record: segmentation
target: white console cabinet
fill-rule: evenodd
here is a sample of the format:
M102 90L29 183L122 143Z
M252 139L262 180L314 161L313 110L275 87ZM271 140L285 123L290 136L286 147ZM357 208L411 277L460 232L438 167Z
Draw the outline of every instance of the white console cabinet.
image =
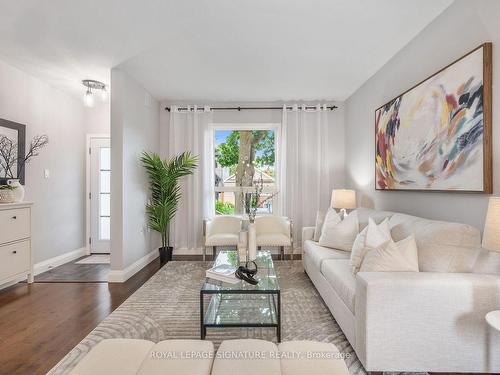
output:
M29 284L33 282L33 258L31 246L31 202L19 202L21 203L4 204L0 204L0 287L9 283L27 278Z

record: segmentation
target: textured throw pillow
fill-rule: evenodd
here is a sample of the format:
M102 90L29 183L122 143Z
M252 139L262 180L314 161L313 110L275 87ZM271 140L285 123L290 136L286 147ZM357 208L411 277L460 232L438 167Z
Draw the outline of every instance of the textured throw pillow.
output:
M329 221L327 213L320 238L319 239L319 245L327 247L347 251L351 251L355 239L358 234L359 230L358 218L356 212L353 212L343 219L345 220L340 220L340 216L337 214L340 221L333 220L333 216Z
M389 219L387 218L381 223L377 225L375 221L371 218L369 218L368 225L357 236L353 244L351 253L350 264L352 268L353 275L358 272L365 252L367 248L376 248L387 243L391 240L391 233L389 227ZM368 239L368 234L370 235Z
M359 272L419 272L418 261L418 250L414 235L412 235L398 242L390 241L376 248L369 248L365 253L360 268Z
M315 229L313 239L316 242L318 242L321 235L323 225L325 218L325 213L318 210L316 218Z
M327 226L333 226L340 222L342 220L340 216L336 211L335 209L331 208L329 208L325 214L321 230L320 236Z

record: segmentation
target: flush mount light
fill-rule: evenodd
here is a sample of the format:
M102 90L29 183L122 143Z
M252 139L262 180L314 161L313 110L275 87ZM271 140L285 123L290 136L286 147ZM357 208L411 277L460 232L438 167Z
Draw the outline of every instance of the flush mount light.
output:
M105 84L99 81L91 80L82 80L82 83L87 89L84 96L84 105L88 107L92 107L94 104L93 89L94 91L96 90L100 91L101 97L103 101L105 101L107 97L107 93L106 86Z

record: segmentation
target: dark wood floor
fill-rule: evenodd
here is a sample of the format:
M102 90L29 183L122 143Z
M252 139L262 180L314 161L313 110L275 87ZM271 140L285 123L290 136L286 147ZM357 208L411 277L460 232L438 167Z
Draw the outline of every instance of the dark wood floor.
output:
M0 291L0 375L41 375L46 373L106 317L124 301L160 268L159 261L154 261L126 282L113 284L101 283L38 283L32 284L20 283Z
M88 256L85 256L52 269L35 276L35 282L107 282L110 268L110 264L74 264Z

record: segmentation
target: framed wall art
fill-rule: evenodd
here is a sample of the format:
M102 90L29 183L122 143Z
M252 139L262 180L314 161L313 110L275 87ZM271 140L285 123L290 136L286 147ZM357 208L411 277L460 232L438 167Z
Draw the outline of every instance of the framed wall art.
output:
M492 193L492 141L491 137L492 49L491 43L485 43L382 106L375 111L375 186L377 190L400 190Z
M17 178L19 179L21 184L24 184L25 176L24 169L19 165L18 161L23 160L25 156L26 138L26 125L3 119L0 119L0 184L5 184L7 180Z

